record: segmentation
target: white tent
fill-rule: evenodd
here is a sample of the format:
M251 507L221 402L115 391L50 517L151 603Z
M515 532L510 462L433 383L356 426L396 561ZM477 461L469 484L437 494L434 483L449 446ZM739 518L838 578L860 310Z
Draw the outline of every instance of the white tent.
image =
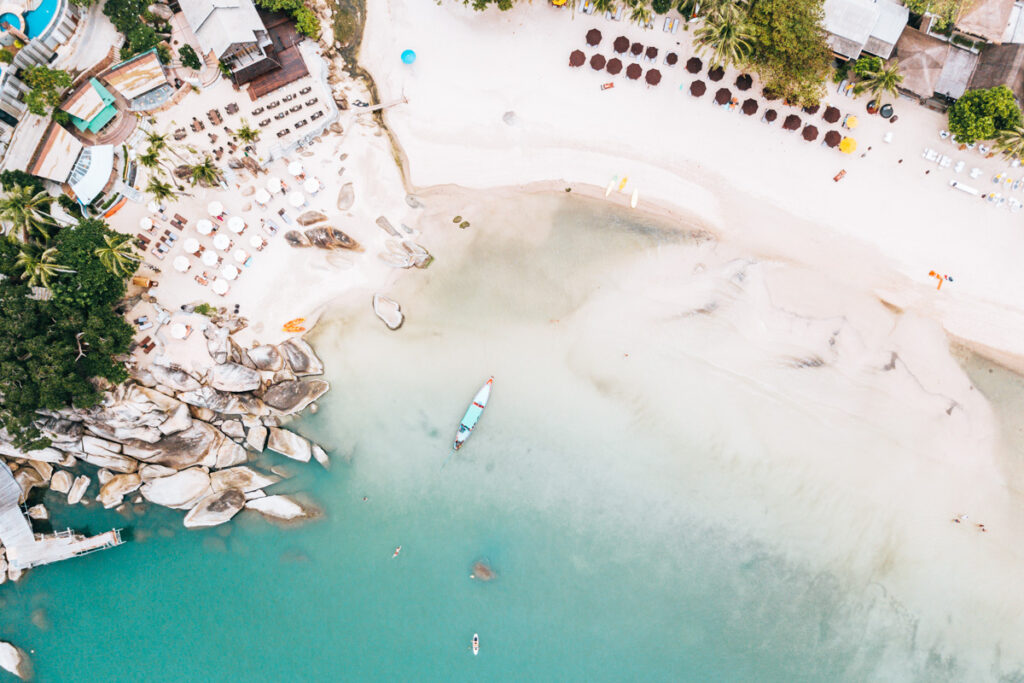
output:
M183 243L183 248L187 253L191 254L195 254L199 252L200 248L200 244L198 240L194 238L186 238Z
M162 207L155 201L150 201L147 205L147 210L152 213L156 213L161 211Z
M170 328L170 334L173 338L178 339L183 339L187 336L188 332L187 328L184 324L180 323L174 323Z
M202 261L205 266L213 266L217 265L220 257L215 251L209 250L204 252L201 258Z
M184 273L188 271L191 265L187 257L180 255L175 258L173 262L173 266L176 271Z
M217 294L223 296L229 291L229 285L227 281L218 277L212 284L212 290Z
M208 211L211 216L218 217L222 216L224 213L224 208L220 201L211 201L208 205Z
M258 234L252 234L249 241L250 246L257 249L261 249L266 245L266 241Z
M232 264L226 264L221 270L221 275L228 280L235 280L238 276L240 271Z
M197 221L196 227L198 232L202 235L209 235L213 230L213 224L209 219L203 218Z
M151 218L147 216L143 216L145 217L140 218L139 225L141 229L146 231L150 230L153 226L153 222Z
M270 176L267 181L267 190L271 195L283 191L283 187L282 182L279 177L274 176Z
M297 176L302 175L303 171L303 167L301 163L297 160L290 163L287 170L289 174L293 176Z
M254 201L258 204L262 205L266 205L271 199L270 195L265 189L260 188L256 190L253 196Z
M246 224L243 218L239 216L232 216L228 219L227 226L230 231L237 234L242 232L245 228Z
M221 233L215 236L213 242L215 248L223 251L230 248L231 240L225 234Z
M295 208L300 208L304 206L306 202L304 195L300 192L296 191L289 194L288 199L290 205Z
M241 249L237 249L234 253L234 259L239 263L246 264L250 257L248 253Z
M303 183L303 188L307 193L315 195L320 189L320 181L314 177L310 177Z

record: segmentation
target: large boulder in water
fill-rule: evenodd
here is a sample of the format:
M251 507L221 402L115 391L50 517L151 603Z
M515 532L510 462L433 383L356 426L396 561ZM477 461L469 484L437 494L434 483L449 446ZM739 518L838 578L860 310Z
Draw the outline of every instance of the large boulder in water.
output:
M281 481L281 477L271 474L265 474L247 466L237 466L211 473L211 487L216 492L232 489L236 489L246 493L257 490L262 489Z
M203 528L210 527L225 523L235 516L244 506L246 501L244 493L237 489L228 489L220 492L213 493L203 498L189 511L184 520L184 526L188 528Z
M309 210L299 215L297 219L296 219L299 225L304 226L308 226L327 220L327 216L322 212L314 210Z
M217 465L217 455L223 441L227 440L216 428L204 422L194 421L189 428L164 437L153 446L154 452L146 459L147 463L164 465L178 470L199 464L210 467Z
M373 296L372 303L374 312L385 324L391 330L396 330L401 327L404 321L404 316L401 311L398 303L382 295L376 294Z
M24 651L17 647L5 641L0 641L0 668L5 670L23 680L29 680L33 678L33 671L30 659Z
M295 413L300 411L328 391L330 387L328 382L321 380L292 380L276 384L269 388L263 396L264 403L273 408L285 414Z
M180 509L190 509L200 500L211 492L210 481L210 476L204 469L193 467L179 472L173 475L152 480L141 487L141 495L151 502L163 506Z
M353 183L349 182L342 186L339 192L337 200L337 208L342 211L347 211L351 209L354 204L355 196Z
M327 226L308 229L304 233L313 246L323 249L343 249L357 251L363 251L358 242L339 229Z
M284 238L289 245L293 247L308 247L312 245L304 233L295 230L291 230L284 233Z
M308 462L312 457L311 443L299 435L282 428L270 427L267 448L287 457L303 462Z
M293 522L317 517L321 514L320 510L311 505L305 504L289 496L281 495L272 495L249 500L245 503L245 507L259 512L269 519L284 522Z
M97 501L101 503L105 508L113 508L122 503L125 495L139 489L142 484L141 476L137 473L123 474L116 475L103 484L97 496Z
M486 582L496 578L496 574L490 566L485 561L476 561L473 566L473 571L470 578Z
M294 375L318 375L323 373L323 365L310 346L300 337L294 337L284 342L278 347L285 357Z
M258 371L235 363L221 363L213 367L208 379L209 385L218 390L235 393L255 390L261 387L261 376Z

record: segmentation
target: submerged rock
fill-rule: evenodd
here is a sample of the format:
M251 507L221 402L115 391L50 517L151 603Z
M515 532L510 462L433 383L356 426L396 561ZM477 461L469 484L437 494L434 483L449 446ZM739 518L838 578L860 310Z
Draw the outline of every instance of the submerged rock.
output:
M281 477L274 475L268 475L246 466L238 466L210 473L212 491L218 492L229 489L237 489L245 493L270 486L281 481Z
M355 200L355 196L353 183L349 182L342 186L339 192L336 205L339 210L344 211L350 210L354 204Z
M330 461L327 453L322 447L316 444L312 444L312 454L314 459L326 469L330 469Z
M289 496L281 495L272 495L251 499L245 502L245 507L259 512L269 519L290 522L314 518L321 516L321 511L313 506L304 504Z
M473 572L470 576L470 578L486 582L496 578L496 574L488 564L482 561L477 561L473 566Z
M379 216L376 220L376 224L393 237L402 237L399 232L390 222L385 216Z
M344 232L336 228L328 226L321 227L308 229L304 233L312 245L322 249L328 249L333 250L340 249L356 251L363 251L359 243Z
M285 233L284 237L289 246L301 248L311 246L311 243L306 235L296 230L290 230Z
M210 527L225 523L235 516L244 506L246 501L243 492L236 489L228 489L223 491L211 494L203 498L189 511L184 520L184 526L188 528L203 528Z
M391 299L379 294L374 294L372 300L372 304L374 312L385 324L391 330L396 330L400 328L404 321L404 316L401 311L398 303Z

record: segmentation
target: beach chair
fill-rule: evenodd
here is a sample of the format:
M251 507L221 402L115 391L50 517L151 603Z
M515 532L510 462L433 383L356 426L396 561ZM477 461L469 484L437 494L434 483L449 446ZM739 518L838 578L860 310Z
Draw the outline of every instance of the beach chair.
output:
M961 160L957 162L953 168L954 172L958 173L962 172L965 166L965 161Z
M952 159L946 155L942 155L939 160L938 163L940 167L945 168L949 167L952 163Z
M982 175L982 170L977 167L973 167L969 174L969 178L976 179Z
M663 28L663 32L668 32L671 30L672 20L670 17L666 17L664 23Z
M612 18L615 21L621 21L624 13L624 6L619 6L616 11Z

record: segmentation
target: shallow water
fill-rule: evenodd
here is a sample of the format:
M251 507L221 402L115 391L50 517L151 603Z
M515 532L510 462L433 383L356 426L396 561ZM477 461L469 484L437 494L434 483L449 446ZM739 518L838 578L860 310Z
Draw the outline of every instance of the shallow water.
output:
M109 511L54 509L55 517L74 527L128 525L136 540L118 549L34 571L18 584L0 587L0 637L33 649L39 680L469 680L473 678L504 680L963 680L968 663L921 634L932 629L890 596L882 571L842 574L829 562L814 563L795 541L773 540L787 518L834 494L791 451L872 447L898 456L904 432L863 436L864 424L889 410L892 397L874 396L861 415L798 404L792 397L818 380L763 361L728 361L749 332L731 290L757 277L756 270L721 278L706 299L734 317L652 309L620 274L621 263L661 273L667 259L682 272L729 270L734 262L716 263L711 246L668 226L567 197L523 197L513 204L477 204L472 229L449 238L430 269L406 276L393 292L410 318L396 334L361 310L341 309L320 324L312 341L327 364L332 391L297 428L332 450L333 469L284 462L296 475L280 491L308 491L326 510L325 520L284 531L248 514L219 529L191 533L180 527L181 513L157 509L128 521ZM449 444L466 403L489 374L497 378L490 405L467 446L452 458ZM488 561L498 578L485 584L468 577L475 560ZM1017 402L1024 393L1006 377L986 389ZM658 300L671 277L657 277L642 292ZM481 635L480 657L468 651L473 632ZM836 488L837 519L850 492ZM798 350L760 343L788 357Z

